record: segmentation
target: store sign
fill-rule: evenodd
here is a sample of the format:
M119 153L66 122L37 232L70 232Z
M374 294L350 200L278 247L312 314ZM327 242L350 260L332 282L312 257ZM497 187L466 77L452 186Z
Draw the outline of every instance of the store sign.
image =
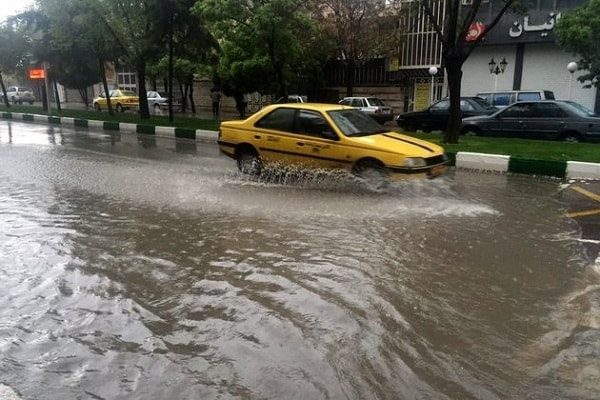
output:
M465 38L465 41L470 42L476 41L485 31L486 27L486 25L481 22L475 22L470 25L470 26L467 34Z
M44 69L38 68L30 68L29 71L29 78L33 80L41 80L45 79L45 73Z
M415 83L414 90L414 97L413 110L418 111L426 109L429 105L430 100L431 96L431 85L428 83Z
M540 37L547 37L549 31L552 31L556 23L561 17L561 13L556 13L552 12L547 15L546 21L540 21L543 23L533 24L531 23L529 15L524 16L522 20L518 20L514 21L508 33L511 38L518 38L526 32L534 32L539 33Z

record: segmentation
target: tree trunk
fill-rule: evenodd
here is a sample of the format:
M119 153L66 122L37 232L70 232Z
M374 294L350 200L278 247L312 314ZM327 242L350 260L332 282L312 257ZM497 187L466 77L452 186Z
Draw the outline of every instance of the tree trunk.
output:
M354 79L355 71L355 60L353 59L347 59L346 62L346 72L345 70L346 76L345 75L346 81L346 96L349 97L353 96Z
M189 98L190 100L191 110L193 114L196 114L196 110L195 103L193 95L194 93L193 85L193 81L192 79L192 83L189 84Z
M58 90L58 86L56 80L53 80L53 85L55 97L55 100L58 112L61 112L62 108L61 107L61 103L59 94Z
M184 113L186 112L187 105L186 96L185 96L183 87L182 83L178 81L181 98L181 112Z
M83 87L85 88L79 88L78 91L83 102L87 110L88 107L89 109L89 100L88 95L87 88Z
M98 60L99 64L99 67L103 85L104 91L107 101L107 106L109 114L109 115L113 116L114 114L111 102L110 96L110 92L108 88L108 84L107 82L105 66L103 61L100 57Z
M168 93L169 103L168 105L169 121L172 122L174 121L174 114L173 105L174 101L173 92L174 61L174 11L171 3L167 3L172 7L170 7L169 24L169 42L168 65Z
M150 119L146 87L146 65L145 61L140 61L137 66L138 84L139 112L140 118L145 119Z
M460 131L462 115L460 107L462 72L462 65L460 61L454 60L446 60L446 64L445 66L447 74L450 103L450 114L444 137L443 143L458 143Z
M4 83L2 74L0 71L0 84L3 96L4 103L7 108L10 108L10 104L9 100L7 96L6 88Z

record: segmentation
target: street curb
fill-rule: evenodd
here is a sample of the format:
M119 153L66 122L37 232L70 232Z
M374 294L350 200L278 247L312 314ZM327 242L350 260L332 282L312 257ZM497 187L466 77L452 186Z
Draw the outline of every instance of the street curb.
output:
M448 153L450 165L455 165L458 169L462 169L503 173L513 173L573 179L600 179L600 163L592 163L572 161L555 161L519 158L506 155L466 152ZM217 131L127 123L80 119L68 117L58 117L34 114L16 113L2 111L0 115L0 119L17 120L32 122L40 122L55 125L82 127L92 129L115 131L125 133L149 135L167 138L180 138L202 142L216 141L218 137Z

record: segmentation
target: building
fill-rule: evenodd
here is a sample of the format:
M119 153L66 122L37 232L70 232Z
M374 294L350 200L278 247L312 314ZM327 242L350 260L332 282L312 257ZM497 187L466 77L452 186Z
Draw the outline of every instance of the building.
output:
M467 96L474 95L482 91L542 89L553 91L558 99L572 99L595 111L600 112L600 100L597 88L585 88L577 79L580 73L571 74L566 67L571 62L578 58L561 50L556 43L554 32L555 23L565 14L583 4L584 0L528 0L529 6L524 14L506 13L493 29L488 33L463 66L462 94ZM424 108L433 101L447 95L447 90L443 74L442 51L440 40L424 11L413 0L406 0L401 3L399 15L399 25L404 32L400 40L397 58L365 63L356 70L355 92L380 96L394 106L395 111L406 111ZM475 21L482 28L493 19L504 2L484 0ZM446 11L447 0L430 0L433 12L441 26ZM343 93L341 67L328 72L329 85ZM504 70L494 68L495 73L489 72L493 61L497 65L504 61ZM430 67L436 67L439 71L433 78L429 73ZM459 0L465 8L472 5L472 0Z

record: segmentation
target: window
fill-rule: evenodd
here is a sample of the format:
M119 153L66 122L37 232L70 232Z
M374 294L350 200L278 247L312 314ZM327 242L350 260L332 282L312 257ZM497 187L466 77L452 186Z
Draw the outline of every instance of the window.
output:
M493 94L493 105L498 106L506 106L510 104L511 104L511 93L497 93Z
M483 94L479 94L476 96L482 99L487 103L491 105L492 103L492 95L489 93L481 93Z
M517 94L517 101L530 101L541 100L541 94L538 92L522 92Z
M319 137L324 137L323 132L333 132L333 131L325 119L317 112L305 110L300 110L297 115L296 128L296 133L304 135L314 136Z
M474 109L472 105L467 101L465 100L461 100L460 103L460 107L461 111L465 112L466 111L474 111Z
M385 106L385 105L380 99L373 97L369 98L367 98L367 100L371 107L372 106Z
M518 103L506 109L501 115L502 117L507 118L526 118L534 116L535 112L534 111L534 103Z
M363 112L351 109L349 110L345 110L329 111L328 114L334 121L338 128L347 136L366 136L386 132L389 130L384 128L372 118Z
M535 117L542 118L559 118L564 116L564 112L555 104L551 103L538 103L534 105L536 110Z
M551 91L544 91L544 96L546 100L555 100L555 97L553 92Z
M345 99L341 101L340 104L348 106L352 105L351 104L351 100L349 99Z
M277 130L288 132L293 132L294 122L294 117L296 110L289 108L279 108L270 113L264 117L255 124L256 127L268 129Z
M442 100L432 106L431 107L431 111L437 112L448 111L450 106L450 104L449 100Z
M366 106L364 106L364 101L361 99L353 99L352 101L352 105L353 107L357 107L361 108Z

